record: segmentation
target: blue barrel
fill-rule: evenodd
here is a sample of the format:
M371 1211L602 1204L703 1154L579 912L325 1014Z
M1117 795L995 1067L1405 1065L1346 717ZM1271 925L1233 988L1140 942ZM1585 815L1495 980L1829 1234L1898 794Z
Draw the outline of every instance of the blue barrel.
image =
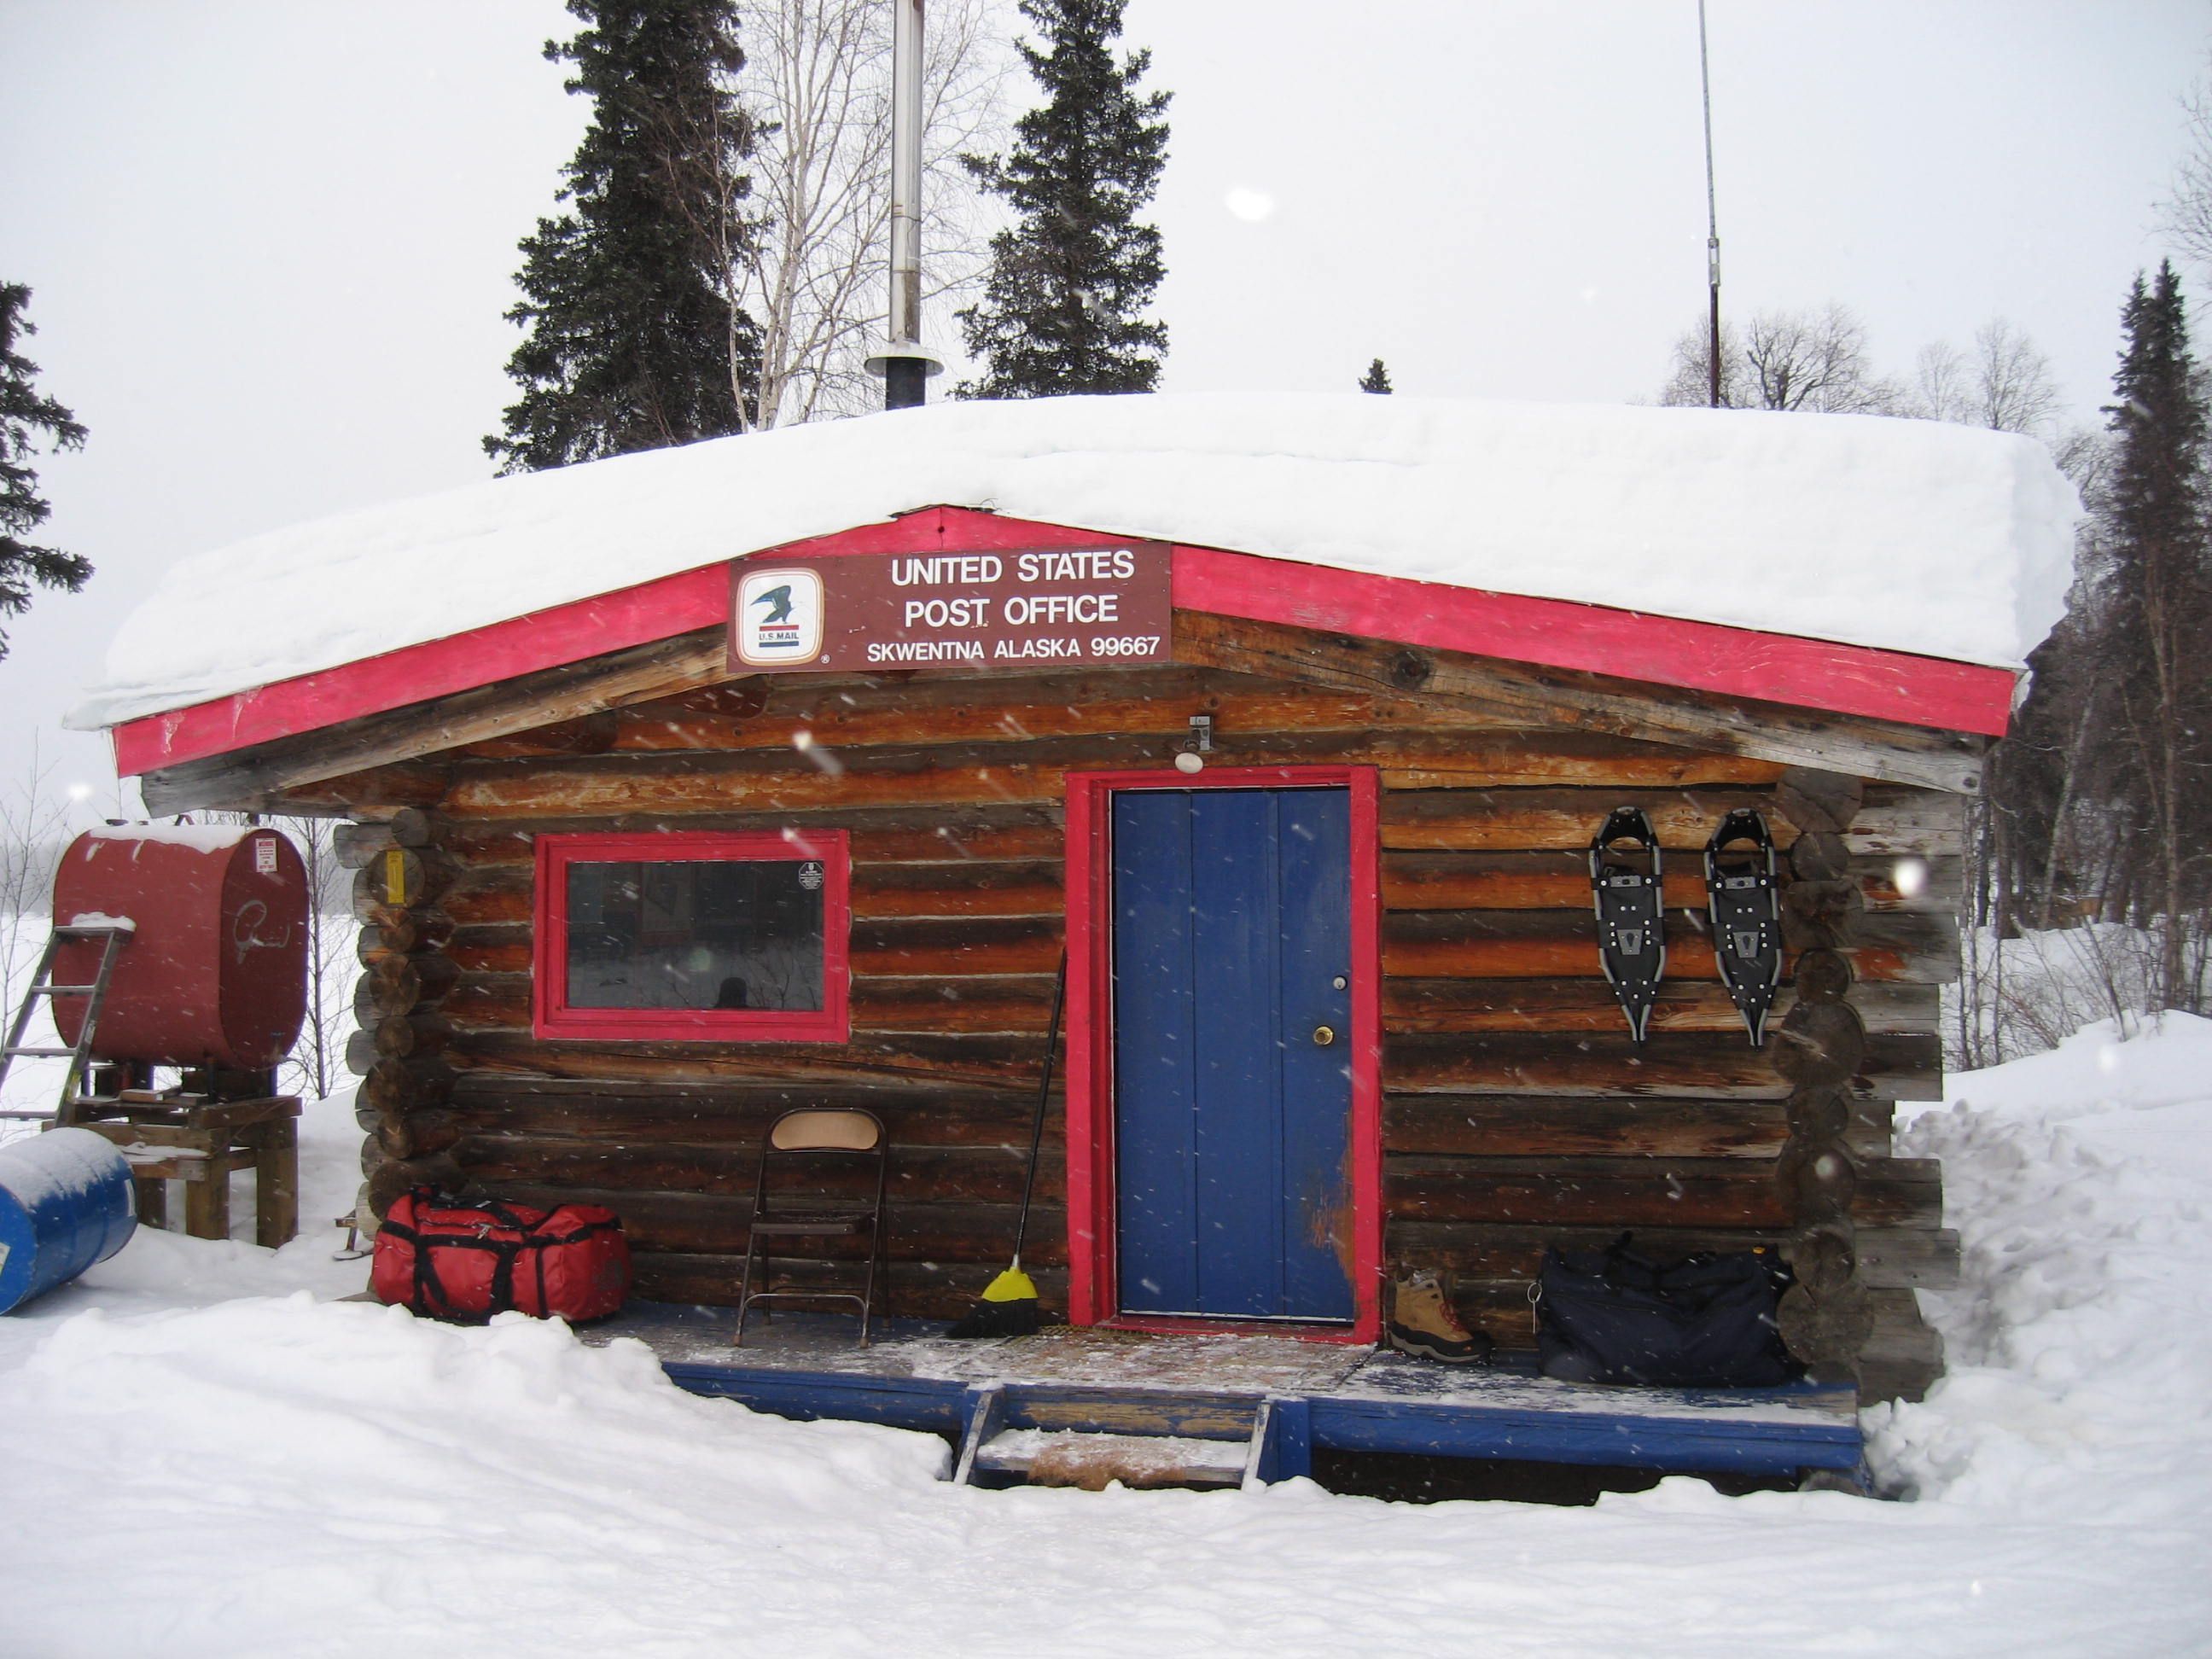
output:
M65 1127L0 1146L0 1315L64 1282L120 1250L136 1231L133 1186L129 1164L112 1143L90 1130Z

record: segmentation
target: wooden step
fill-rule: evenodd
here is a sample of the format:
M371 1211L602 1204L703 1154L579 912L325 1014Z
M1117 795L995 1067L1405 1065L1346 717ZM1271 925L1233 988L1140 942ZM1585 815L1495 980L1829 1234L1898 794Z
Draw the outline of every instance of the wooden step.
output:
M1001 1486L1019 1482L1099 1490L1116 1482L1128 1486L1216 1488L1254 1484L1272 1417L1269 1403L1256 1396L994 1382L978 1390L951 1478L956 1483Z
M1004 1431L978 1448L975 1468L1020 1476L1030 1484L1098 1491L1116 1481L1128 1487L1235 1487L1243 1482L1248 1451L1247 1441L1026 1428Z

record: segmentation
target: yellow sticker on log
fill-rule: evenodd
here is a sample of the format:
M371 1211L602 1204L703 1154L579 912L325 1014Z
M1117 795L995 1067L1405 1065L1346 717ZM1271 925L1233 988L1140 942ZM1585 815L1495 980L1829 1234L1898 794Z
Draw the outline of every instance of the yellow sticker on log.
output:
M407 902L406 886L405 854L401 848L388 848L385 856L386 872L386 903L395 906L404 905Z

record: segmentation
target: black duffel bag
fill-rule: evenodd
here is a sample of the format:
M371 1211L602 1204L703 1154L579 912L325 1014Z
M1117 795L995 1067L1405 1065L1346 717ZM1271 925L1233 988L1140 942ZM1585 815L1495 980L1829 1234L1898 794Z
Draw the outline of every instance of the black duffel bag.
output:
M1535 1293L1540 1357L1544 1375L1565 1381L1692 1387L1765 1387L1788 1382L1801 1374L1780 1340L1775 1315L1780 1292L1790 1282L1789 1272L1771 1250L1697 1254L1665 1266L1631 1249L1629 1235L1601 1253L1546 1250Z

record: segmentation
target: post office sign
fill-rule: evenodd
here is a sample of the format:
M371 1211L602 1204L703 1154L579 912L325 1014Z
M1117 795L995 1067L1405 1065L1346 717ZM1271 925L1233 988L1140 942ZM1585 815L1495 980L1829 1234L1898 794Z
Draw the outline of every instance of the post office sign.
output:
M1103 538L1093 544L1067 546L838 556L787 560L766 554L736 562L732 572L729 660L731 672L919 670L957 672L1155 663L1171 659L1171 548L1161 542Z

